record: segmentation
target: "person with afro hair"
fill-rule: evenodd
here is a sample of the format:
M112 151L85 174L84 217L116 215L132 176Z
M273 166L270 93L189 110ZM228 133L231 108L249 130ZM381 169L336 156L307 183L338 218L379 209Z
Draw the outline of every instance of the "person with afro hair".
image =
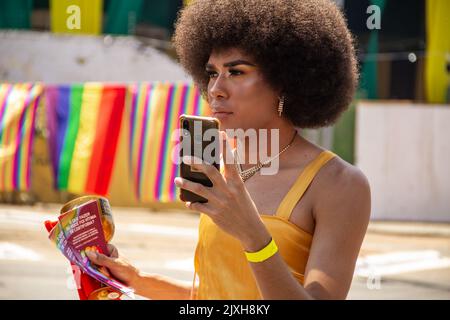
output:
M108 267L115 276L136 289L138 294L155 299L345 299L350 288L357 259L369 222L371 205L369 183L362 172L336 155L301 136L298 129L331 126L351 103L358 81L358 73L353 40L340 9L330 0L194 0L179 13L173 40L180 63L192 78L209 104L212 116L220 121L223 168L220 172L208 163L194 163L191 158L184 161L209 177L214 186L209 187L178 177L174 180L177 187L193 192L207 199L207 203L185 202L188 208L200 212L199 237L194 259L195 269L193 286L159 275L142 273L122 258L99 255L92 258L95 263ZM276 162L276 174L264 174L264 169ZM256 136L256 148L241 147ZM239 130L258 134L231 135ZM232 150L232 138L238 147Z

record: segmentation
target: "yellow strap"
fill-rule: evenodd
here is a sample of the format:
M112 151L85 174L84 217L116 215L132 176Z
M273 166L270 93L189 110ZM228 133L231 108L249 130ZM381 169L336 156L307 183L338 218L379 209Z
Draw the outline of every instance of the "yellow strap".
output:
M275 215L288 220L294 208L301 198L307 189L317 173L327 162L336 156L333 152L326 150L318 155L315 159L308 164L297 179L292 187L283 199L279 206Z

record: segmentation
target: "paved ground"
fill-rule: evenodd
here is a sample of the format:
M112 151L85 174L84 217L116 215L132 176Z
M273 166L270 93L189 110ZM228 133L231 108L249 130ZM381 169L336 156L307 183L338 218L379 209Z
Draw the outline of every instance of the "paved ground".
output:
M448 225L410 224L383 223L371 223L363 246L348 299L450 299L450 229ZM59 206L55 205L29 207L19 206L0 206L0 299L77 299L77 294L71 287L71 276L66 259L55 249L47 238L42 222L47 218L54 218ZM191 282L193 273L193 264L192 259L197 237L197 226L198 220L196 215L182 212L152 212L140 209L112 208L116 224L116 232L113 241L120 251L143 270L162 274Z

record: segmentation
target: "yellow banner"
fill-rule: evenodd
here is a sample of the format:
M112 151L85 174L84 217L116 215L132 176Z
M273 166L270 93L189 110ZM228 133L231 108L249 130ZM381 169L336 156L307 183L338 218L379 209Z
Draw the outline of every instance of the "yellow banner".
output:
M425 75L426 85L426 93L427 101L431 103L445 103L446 97L446 93L450 84L449 76L446 69L447 59L450 59L450 20L449 16L450 12L450 1L446 0L426 0L426 18L427 34Z
M51 0L51 31L57 33L88 34L99 35L102 31L103 0Z

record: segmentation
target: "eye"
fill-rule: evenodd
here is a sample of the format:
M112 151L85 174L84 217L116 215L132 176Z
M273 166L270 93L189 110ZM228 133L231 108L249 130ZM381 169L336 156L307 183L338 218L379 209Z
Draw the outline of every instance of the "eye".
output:
M217 76L217 72L210 70L206 70L206 74L207 74L209 78L213 78Z
M243 73L242 71L233 69L231 69L230 68L229 73L234 76L235 75L242 75Z

